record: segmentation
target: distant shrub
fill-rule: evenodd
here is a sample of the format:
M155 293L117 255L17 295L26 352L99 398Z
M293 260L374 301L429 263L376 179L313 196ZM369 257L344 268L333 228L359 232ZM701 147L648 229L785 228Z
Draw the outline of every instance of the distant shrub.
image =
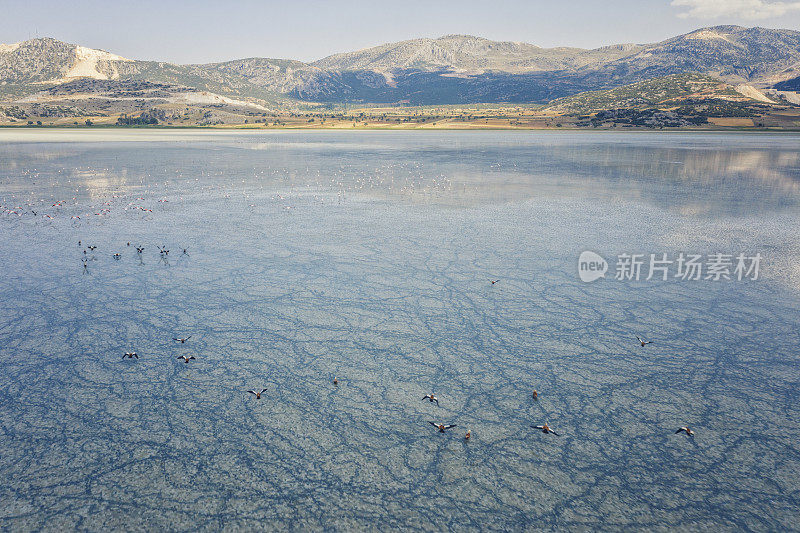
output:
M166 114L161 110L153 109L145 112L140 115L135 117L128 116L124 114L117 119L117 125L127 126L158 125L159 120L166 121Z

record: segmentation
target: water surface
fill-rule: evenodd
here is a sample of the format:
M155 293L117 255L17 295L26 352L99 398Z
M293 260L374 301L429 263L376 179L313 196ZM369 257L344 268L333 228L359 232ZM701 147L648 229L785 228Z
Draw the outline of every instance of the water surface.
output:
M269 132L0 130L0 464L0 527L14 530L259 529L526 529L667 528L787 530L800 524L800 410L797 406L800 350L800 135L482 132ZM612 260L620 253L762 253L758 281L617 281ZM577 256L588 248L612 262L608 278L585 284L578 279ZM432 420L459 425L443 436L427 423ZM543 435L529 426L549 422L562 436ZM693 439L673 432L686 424L697 432ZM439 395L440 407L420 399L431 391ZM260 401L245 391L267 389ZM655 341L642 349L637 334ZM121 359L131 349L140 359ZM195 355L187 365L176 356ZM184 345L171 339L192 335Z

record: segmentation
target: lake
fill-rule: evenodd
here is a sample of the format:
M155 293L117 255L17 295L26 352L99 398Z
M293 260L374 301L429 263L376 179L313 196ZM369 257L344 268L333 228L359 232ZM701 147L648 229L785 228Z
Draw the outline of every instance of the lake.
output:
M800 523L800 135L789 134L662 133L109 130L0 130L0 520L1 530L419 529L424 530L618 529L791 530ZM582 282L578 257L589 250L607 266L604 278ZM687 277L684 260L693 255L703 271ZM530 427L549 423L558 436ZM430 422L457 426L440 433ZM435 392L439 405L421 398Z

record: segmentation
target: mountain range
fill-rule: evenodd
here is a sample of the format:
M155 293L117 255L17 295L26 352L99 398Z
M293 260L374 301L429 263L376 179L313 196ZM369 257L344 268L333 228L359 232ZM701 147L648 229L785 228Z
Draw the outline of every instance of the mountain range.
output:
M22 95L82 78L105 80L133 80L183 86L227 96L275 104L288 101L453 104L477 102L509 102L542 103L584 91L613 87L684 72L695 72L714 76L733 85L748 84L760 88L795 85L800 74L800 31L716 25L652 44L621 44L589 50L577 48L543 48L522 42L500 42L467 35L458 35L410 40L334 55L309 63L285 59L251 58L206 64L180 65L165 62L132 60L110 53L43 37L0 47L0 81L2 93Z

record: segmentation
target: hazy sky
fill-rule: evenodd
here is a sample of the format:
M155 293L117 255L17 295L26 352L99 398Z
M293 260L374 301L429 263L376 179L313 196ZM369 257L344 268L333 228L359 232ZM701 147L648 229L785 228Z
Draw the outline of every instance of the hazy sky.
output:
M276 1L146 0L117 2L106 0L0 0L0 42L11 43L40 35L106 50L134 59L156 59L180 63L215 61L254 56L313 60L334 53L417 37L434 37L456 33L477 35L497 40L525 41L541 46L570 46L593 47L622 42L653 42L701 27L720 24L735 24L800 30L800 1L750 0L562 0L558 1L522 0L457 1L441 0L334 0L324 1L296 0Z

